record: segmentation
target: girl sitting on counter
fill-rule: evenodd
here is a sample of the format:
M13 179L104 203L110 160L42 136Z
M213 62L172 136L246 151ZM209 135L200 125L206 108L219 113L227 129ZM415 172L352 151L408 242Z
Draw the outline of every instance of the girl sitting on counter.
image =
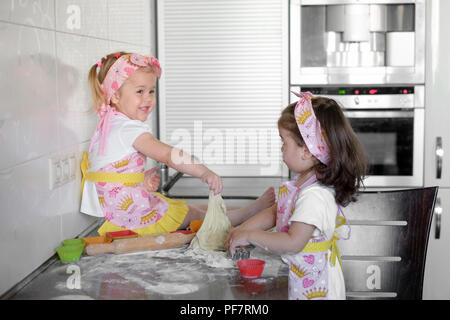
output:
M313 97L310 92L298 94L300 100L284 109L278 122L279 133L283 143L282 148L283 160L290 170L298 174L298 178L282 183L279 189L277 206L266 209L243 223L229 234L227 241L230 252L234 254L236 247L252 244L270 251L281 254L282 260L289 265L289 299L345 299L345 286L341 263L337 247L337 239L348 239L350 229L346 222L341 207L356 200L354 196L362 183L368 167L367 155L340 107L334 100L321 97ZM276 232L265 231L275 226Z
M159 184L159 176L154 173L156 167L144 173L147 157L166 164L176 170L200 179L207 184L214 194L222 193L222 181L220 177L205 166L180 150L161 142L152 135L150 128L145 122L156 105L155 91L157 79L161 77L161 66L156 58L133 53L117 52L105 56L90 68L89 80L95 108L100 119L99 123L90 141L89 155L85 152L81 166L83 174L81 212L107 219L97 232L102 236L108 232L121 231L127 229L132 230L141 235L151 235L169 232L186 228L192 220L203 220L208 205L189 205L184 201L179 201L168 198L156 192ZM237 225L264 209L273 205L275 201L274 188L269 188L264 194L247 207L237 207L229 211L227 215L232 225Z

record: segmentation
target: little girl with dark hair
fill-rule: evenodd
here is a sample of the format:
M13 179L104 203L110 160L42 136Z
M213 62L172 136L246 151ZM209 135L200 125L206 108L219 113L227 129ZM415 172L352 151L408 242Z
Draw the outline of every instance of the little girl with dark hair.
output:
M281 254L283 261L289 265L289 299L345 299L345 287L343 273L337 246L337 239L348 239L350 230L340 207L356 200L354 195L363 184L363 178L366 174L368 166L367 155L338 104L334 100L321 97L313 97L310 92L298 94L300 100L284 109L278 122L279 133L283 143L282 148L283 160L290 170L298 174L296 179L282 183L279 189L277 205L266 209L251 218L230 233L227 240L229 249L233 255L236 247L251 244ZM275 232L265 231L275 226Z

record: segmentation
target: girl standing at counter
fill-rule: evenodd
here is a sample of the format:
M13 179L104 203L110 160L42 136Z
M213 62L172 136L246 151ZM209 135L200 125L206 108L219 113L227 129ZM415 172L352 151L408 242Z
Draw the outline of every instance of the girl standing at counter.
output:
M96 110L100 121L91 139L88 156L85 152L81 166L83 174L81 212L107 219L97 232L101 235L114 231L128 229L133 230L140 235L158 234L186 228L192 220L203 219L207 208L203 205L188 205L183 201L179 201L168 198L156 192L159 182L159 176L153 174L155 168L144 173L147 157L166 164L176 170L200 179L216 194L222 192L222 180L218 175L182 151L161 142L152 135L149 127L145 122L156 105L155 93L157 80L161 75L161 68L157 58L131 53L119 52L105 56L90 69L89 82ZM229 211L228 216L232 225L237 225L265 208L272 206L275 200L273 189L268 189L261 197L248 206Z
M282 149L283 159L290 170L298 174L298 178L282 183L279 189L277 205L267 209L249 219L229 234L228 241L229 249L233 255L236 247L251 244L281 254L283 261L289 265L289 299L345 299L345 286L341 263L336 243L338 239L348 239L350 231L340 207L356 200L354 195L360 187L368 165L367 156L341 109L334 100L320 97L313 97L310 92L299 94L299 101L285 108L278 122L279 133L283 143ZM276 232L265 231L275 226Z

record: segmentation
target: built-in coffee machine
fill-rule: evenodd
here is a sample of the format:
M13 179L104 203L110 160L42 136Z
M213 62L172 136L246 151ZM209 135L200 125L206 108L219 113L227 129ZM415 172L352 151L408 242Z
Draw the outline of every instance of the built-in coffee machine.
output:
M341 0L290 0L290 56L291 84L415 84L424 83L425 0L373 0L369 1Z

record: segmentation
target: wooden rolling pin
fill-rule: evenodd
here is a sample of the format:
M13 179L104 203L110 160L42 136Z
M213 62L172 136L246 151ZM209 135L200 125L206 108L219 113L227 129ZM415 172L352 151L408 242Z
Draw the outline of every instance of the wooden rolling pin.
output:
M174 232L172 233L168 233L151 236L145 236L129 239L118 239L110 243L94 244L87 246L85 250L88 255L94 255L108 253L120 254L141 251L145 251L165 249L180 247L190 242L196 233L190 233Z

